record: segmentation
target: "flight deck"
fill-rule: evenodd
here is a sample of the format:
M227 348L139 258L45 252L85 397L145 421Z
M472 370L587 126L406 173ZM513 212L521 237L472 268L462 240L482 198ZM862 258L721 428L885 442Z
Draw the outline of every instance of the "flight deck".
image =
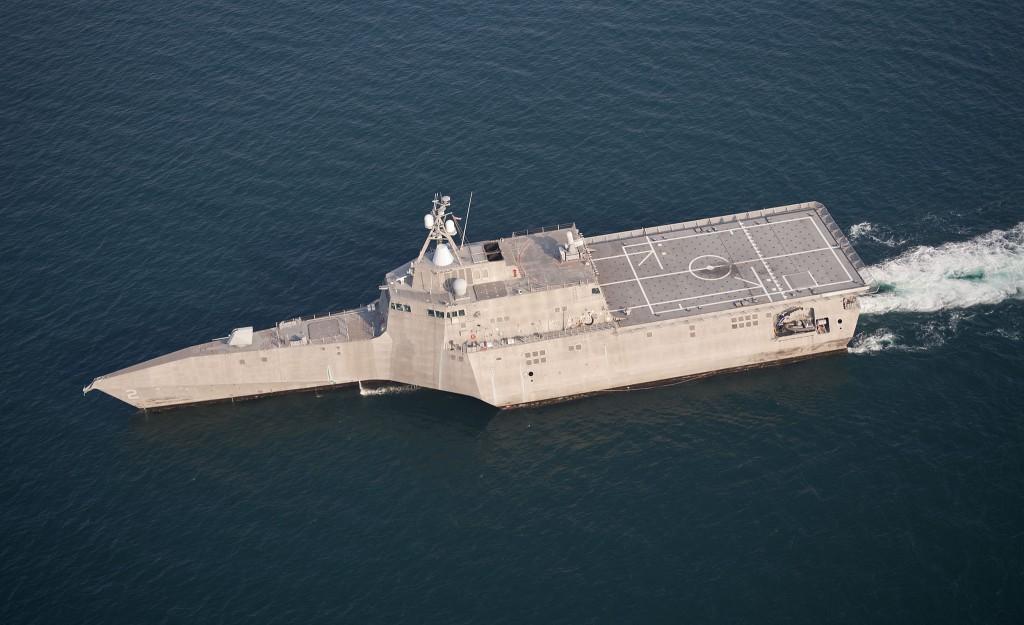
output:
M866 284L858 270L864 265L824 207L817 202L709 219L588 238L585 243L609 307L622 326L745 307L749 305L785 302L796 298L862 287Z

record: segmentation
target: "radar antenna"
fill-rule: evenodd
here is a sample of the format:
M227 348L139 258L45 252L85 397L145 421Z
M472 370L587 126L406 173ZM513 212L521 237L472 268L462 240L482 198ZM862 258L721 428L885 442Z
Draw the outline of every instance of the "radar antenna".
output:
M456 245L452 235L459 234L455 216L448 211L451 201L450 196L435 193L431 212L424 216L424 227L429 231L416 261L422 260L432 240L436 243L432 260L436 266L449 266L453 261L457 261L459 265L463 265L459 252L460 246Z

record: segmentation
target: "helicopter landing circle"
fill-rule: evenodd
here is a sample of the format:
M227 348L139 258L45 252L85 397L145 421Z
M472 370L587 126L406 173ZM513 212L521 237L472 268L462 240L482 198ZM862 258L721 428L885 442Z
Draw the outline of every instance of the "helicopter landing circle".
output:
M703 255L693 259L689 264L688 269L690 274L699 279L707 281L714 281L723 279L729 276L732 272L732 264L725 258L715 255Z

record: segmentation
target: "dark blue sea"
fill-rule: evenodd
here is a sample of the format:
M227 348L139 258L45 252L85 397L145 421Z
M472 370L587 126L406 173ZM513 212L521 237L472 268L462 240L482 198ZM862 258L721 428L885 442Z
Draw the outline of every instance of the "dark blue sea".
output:
M1024 4L989 1L465 2L43 0L6 3L0 13L0 346L0 624L313 623L917 623L1024 623ZM877 285L848 354L662 388L500 413L468 398L420 390L364 396L350 390L144 414L99 393L80 393L93 377L246 325L265 327L289 317L354 307L374 299L384 272L413 257L422 242L422 217L435 191L451 194L460 213L473 191L470 239L497 237L529 227L574 221L588 235L812 200L824 201L857 248Z

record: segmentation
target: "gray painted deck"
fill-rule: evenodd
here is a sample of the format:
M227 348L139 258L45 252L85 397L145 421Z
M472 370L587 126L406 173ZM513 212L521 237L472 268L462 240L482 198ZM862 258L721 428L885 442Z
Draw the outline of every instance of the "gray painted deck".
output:
M624 326L677 317L682 317L833 292L863 286L864 282L856 268L861 263L855 255L849 255L829 227L827 212L812 207L787 212L755 215L733 215L717 219L715 223L681 224L675 229L662 227L648 234L637 231L588 239L588 245L609 307Z

